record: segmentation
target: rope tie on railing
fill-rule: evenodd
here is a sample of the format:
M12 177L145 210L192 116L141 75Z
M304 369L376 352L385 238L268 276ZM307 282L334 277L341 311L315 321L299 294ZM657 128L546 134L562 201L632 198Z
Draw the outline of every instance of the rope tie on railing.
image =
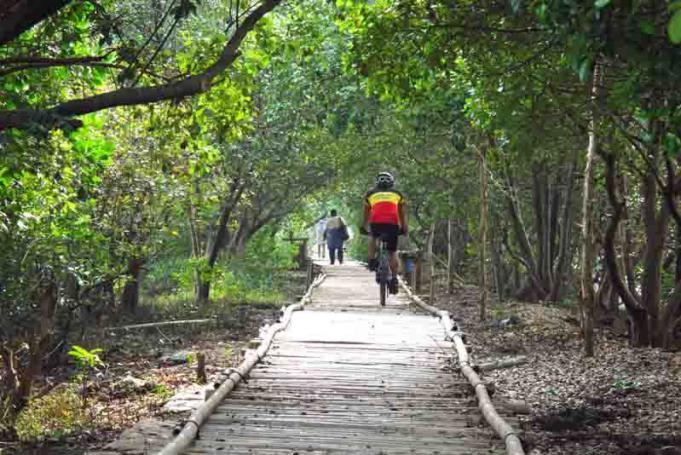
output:
M195 420L191 419L181 419L174 428L172 433L175 435L179 434L182 430L185 427L189 424L194 424L192 425L196 426L197 432L197 439L198 437L199 430L200 426Z
M479 386L483 386L487 391L487 387L485 383L481 380L475 383L471 383L471 385L474 389L478 387Z
M228 373L228 379L231 380L236 385L237 382L235 381L231 378L231 374L234 373L238 375L241 381L242 381L247 384L248 382L248 375L244 376L239 370L232 367L231 367L227 369Z
M518 437L518 433L511 429L503 435L504 436L502 438L505 442L507 438L511 436Z

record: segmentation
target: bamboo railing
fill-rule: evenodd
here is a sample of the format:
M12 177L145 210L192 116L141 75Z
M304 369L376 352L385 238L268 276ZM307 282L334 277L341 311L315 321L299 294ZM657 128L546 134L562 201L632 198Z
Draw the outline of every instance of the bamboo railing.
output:
M411 290L402 279L398 278L401 286L414 304L431 314L439 318L447 337L453 341L457 354L459 367L475 391L479 407L486 421L504 442L507 455L524 455L525 453L520 440L515 430L497 412L493 405L485 385L471 365L470 358L463 339L463 334L454 324L448 312L427 304L415 294Z
M225 380L213 394L194 411L175 438L160 451L157 455L180 455L195 440L201 427L223 400L234 388L266 354L276 334L288 326L294 311L302 310L311 300L312 291L323 282L326 275L322 274L310 285L306 293L298 303L290 305L286 308L280 322L270 327L262 342L257 350L247 351L246 357L243 361Z

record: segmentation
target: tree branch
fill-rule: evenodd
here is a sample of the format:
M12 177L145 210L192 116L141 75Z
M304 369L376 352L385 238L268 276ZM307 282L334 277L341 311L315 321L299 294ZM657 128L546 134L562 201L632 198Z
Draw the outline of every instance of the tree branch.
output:
M93 57L91 58L84 58L80 59L76 58L57 59L53 59L50 61L27 63L21 64L7 68L0 69L0 77L6 76L13 73L26 70L35 69L41 69L60 66L83 66L98 67L122 69L125 66L113 63L102 62L100 57Z
M16 38L22 33L43 20L53 15L73 1L71 0L0 0L0 46L8 43Z
M612 281L613 287L622 300L626 307L631 313L641 309L641 304L624 283L618 266L617 261L614 243L616 234L623 212L625 205L625 201L622 201L617 194L616 175L616 165L614 155L601 151L600 155L603 159L606 165L606 189L609 201L613 209L613 213L604 238L605 263Z
M65 102L52 108L42 109L28 109L6 110L0 111L0 130L11 128L22 128L32 123L36 123L50 127L56 127L67 118L81 115L119 106L147 104L165 100L182 98L204 92L210 89L215 79L229 67L239 55L238 49L247 35L264 15L276 7L283 0L264 0L250 15L243 20L225 46L219 58L202 73L188 77L180 81L147 87L138 87L122 88L101 94ZM79 122L72 122L77 127Z

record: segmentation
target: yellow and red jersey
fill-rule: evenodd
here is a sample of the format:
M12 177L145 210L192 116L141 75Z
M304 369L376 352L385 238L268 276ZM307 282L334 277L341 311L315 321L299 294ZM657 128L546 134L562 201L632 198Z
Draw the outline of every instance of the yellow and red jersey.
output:
M365 202L370 208L370 213L369 222L380 224L399 224L399 207L404 201L404 197L399 191L392 189L385 190L374 188L367 193L365 197Z

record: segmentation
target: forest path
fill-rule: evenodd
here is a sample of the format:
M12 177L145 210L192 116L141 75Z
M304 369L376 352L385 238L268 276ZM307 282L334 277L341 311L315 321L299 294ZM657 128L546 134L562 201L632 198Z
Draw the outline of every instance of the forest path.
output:
M478 427L479 413L467 382L446 369L453 350L436 318L412 312L406 295L390 296L385 308L378 305L378 288L371 273L355 262L338 266L325 265L326 279L314 292L312 304L293 315L290 326L277 336L266 357L250 373L248 383L239 385L220 405L200 430L200 437L185 453L273 454L318 453L425 454L503 453L503 444L488 429Z

